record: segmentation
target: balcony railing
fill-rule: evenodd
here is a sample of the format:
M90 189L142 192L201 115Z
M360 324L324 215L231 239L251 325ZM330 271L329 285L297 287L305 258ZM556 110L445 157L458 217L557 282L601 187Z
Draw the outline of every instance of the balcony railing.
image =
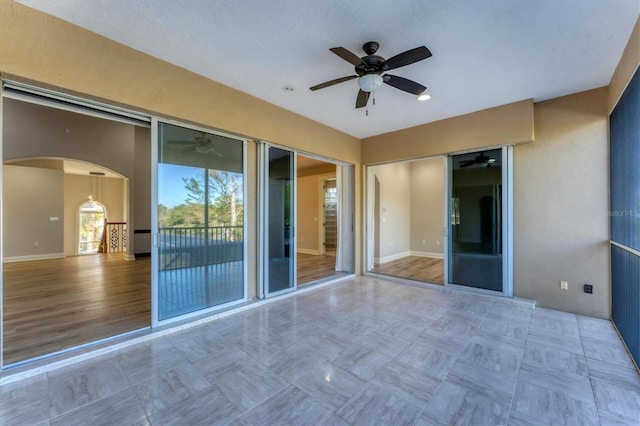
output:
M159 228L159 248L160 270L170 270L238 261L243 259L243 226L217 226L212 227L166 228Z

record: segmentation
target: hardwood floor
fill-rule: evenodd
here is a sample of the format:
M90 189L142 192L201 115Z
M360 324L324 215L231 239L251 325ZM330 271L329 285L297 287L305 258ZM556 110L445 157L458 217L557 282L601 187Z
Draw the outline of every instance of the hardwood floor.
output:
M297 279L298 285L303 285L316 280L333 276L337 274L335 269L336 263L335 253L322 255L315 255L303 253L297 253Z
M37 357L141 328L150 326L151 286L150 258L142 258L135 261L125 261L122 254L103 255L99 254L48 260L9 263L3 264L4 300L3 334L4 338L4 365ZM298 253L298 284L303 285L310 282L336 275L334 254L320 256Z
M408 256L397 260L375 265L372 272L393 276L444 285L444 260L440 259L414 256Z
M143 258L133 261L125 261L122 254L98 254L37 261L7 263L3 265L4 283L4 361L5 365L87 343L126 332L149 326L151 318L151 281L150 258Z

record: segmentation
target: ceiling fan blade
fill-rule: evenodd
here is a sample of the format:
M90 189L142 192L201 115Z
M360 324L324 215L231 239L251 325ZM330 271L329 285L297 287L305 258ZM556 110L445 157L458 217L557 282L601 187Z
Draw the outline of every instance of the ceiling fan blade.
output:
M314 91L347 81L354 79L358 77L357 75L352 75L354 76L349 76L335 79L310 87L310 90Z
M409 50L394 56L388 59L383 63L382 68L384 71L394 69L408 65L428 58L432 56L431 52L425 46L422 46Z
M366 106L367 105L370 94L370 92L366 92L362 90L359 90L356 101L356 108L361 108Z
M363 64L362 59L350 51L342 47L335 47L330 49L333 53L355 66Z
M197 144L198 143L192 140L171 140L166 142L167 145L181 145L192 146Z
M383 76L384 83L403 91L417 95L422 94L426 89L426 87L420 84L402 77L387 74Z

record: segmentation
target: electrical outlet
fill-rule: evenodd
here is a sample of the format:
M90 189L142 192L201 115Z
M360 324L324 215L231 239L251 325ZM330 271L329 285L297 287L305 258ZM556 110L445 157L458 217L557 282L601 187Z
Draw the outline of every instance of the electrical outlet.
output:
M39 246L39 242L38 241L34 241L33 245L35 246L33 247L38 247Z
M560 281L560 289L563 290L568 290L568 282L566 281Z
M593 286L590 284L584 284L584 293L591 294L593 293Z

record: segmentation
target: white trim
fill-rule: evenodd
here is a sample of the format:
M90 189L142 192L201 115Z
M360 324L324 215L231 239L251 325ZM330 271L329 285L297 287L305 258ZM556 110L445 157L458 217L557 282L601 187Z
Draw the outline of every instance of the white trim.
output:
M136 259L136 258L135 254L129 254L125 255L124 259L128 261L135 261Z
M6 90L2 93L4 97L81 114L143 127L149 127L151 120L151 116L131 110L102 103L67 94L8 80L1 82Z
M513 290L513 145L508 145L503 148L503 188L502 192L503 200L503 228L502 232L503 240L503 295L506 297L514 297Z
M322 253L318 250L301 248L297 248L296 252L299 253L303 254L316 255L321 255Z
M383 264L392 261L407 257L411 255L411 251L404 251L406 252L402 252L394 254L379 258L375 258L374 260L376 264Z
M297 228L298 224L297 217L297 188L298 184L297 177L297 154L295 150L291 150L292 159L291 170L291 183L290 194L292 206L291 207L290 217L293 223L289 224L291 229L289 238L290 244L290 257L292 257L291 261L290 272L293 282L293 289L296 291L298 287L297 282L297 256L295 256L297 248Z
M640 257L640 251L634 249L625 245L619 243L612 240L610 240L610 244L624 250L633 254Z
M267 149L266 144L260 140L257 145L257 186L256 190L257 194L257 248L256 252L257 256L257 299L264 299L266 295L266 281L268 248L266 244L267 232L266 227L268 211L268 201L266 195L266 187Z
M366 166L364 180L366 185L365 192L365 209L364 213L365 227L365 246L363 252L364 259L363 266L364 272L373 270L375 262L375 243L375 227L376 227L374 210L375 202L375 166Z
M34 255L16 256L9 257L3 258L3 263L23 262L28 261L38 260L59 259L65 257L63 252L58 253L50 253Z
M242 175L243 183L243 256L243 276L244 288L243 298L246 302L248 298L248 249L247 226L248 228L248 210L247 206L248 194L247 163L248 165L247 152L247 140L243 139L243 171Z
M449 287L451 280L451 273L450 273L452 254L452 245L450 241L452 229L451 216L451 207L453 175L453 161L452 156L445 157L444 174L444 216L444 259L444 286Z
M151 200L151 243L151 261L151 328L157 327L159 323L159 260L158 243L159 235L158 212L158 158L159 136L159 122L157 118L153 116L151 124L151 178L150 182Z
M415 251L411 250L410 253L411 256L421 257L432 258L440 259L444 259L444 253L429 252Z

